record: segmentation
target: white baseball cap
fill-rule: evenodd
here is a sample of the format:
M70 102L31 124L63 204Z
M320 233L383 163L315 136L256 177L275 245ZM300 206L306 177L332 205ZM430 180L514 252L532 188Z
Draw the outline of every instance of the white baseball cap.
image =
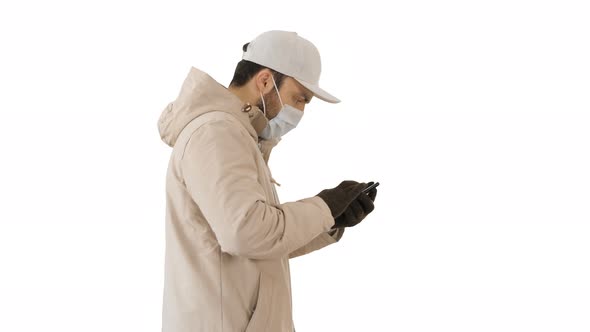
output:
M250 61L269 68L288 76L292 77L302 85L311 91L316 97L327 102L334 103L340 102L340 100L319 87L319 79L321 71L321 61L319 52L315 46L309 41L301 37L295 32L274 30L263 33L250 42L243 54L242 59Z

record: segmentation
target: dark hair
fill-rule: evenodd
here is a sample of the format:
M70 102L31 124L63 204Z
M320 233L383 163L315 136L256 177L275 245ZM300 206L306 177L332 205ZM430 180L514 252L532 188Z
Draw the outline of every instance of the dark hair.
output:
M282 83L286 75L285 75L267 67L258 64L247 60L241 60L237 65L234 74L229 86L242 87L259 72L264 69L269 69L272 73L275 81L277 85L277 89L280 89ZM244 53L247 49L249 43L246 43L243 48Z

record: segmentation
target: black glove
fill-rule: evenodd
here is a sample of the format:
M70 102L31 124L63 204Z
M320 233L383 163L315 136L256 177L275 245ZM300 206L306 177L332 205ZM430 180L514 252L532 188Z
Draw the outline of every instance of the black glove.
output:
M353 201L349 205L341 215L335 218L335 225L331 228L333 229L337 228L350 227L354 226L361 222L366 216L374 210L374 205L373 203L376 197L377 193L377 188L374 188L367 193L362 193ZM373 184L373 182L369 182L365 187Z
M330 209L335 220L335 224L332 228L352 227L364 219L374 208L373 202L377 194L376 187L367 194L361 194L362 190L372 183L367 184L354 181L343 181L340 185L331 189L325 189L316 195L324 200Z

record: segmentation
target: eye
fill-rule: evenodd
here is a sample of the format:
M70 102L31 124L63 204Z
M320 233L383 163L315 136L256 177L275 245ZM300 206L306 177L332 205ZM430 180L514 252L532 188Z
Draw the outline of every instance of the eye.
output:
M297 104L307 104L311 101L303 94L297 94L293 96L294 102Z

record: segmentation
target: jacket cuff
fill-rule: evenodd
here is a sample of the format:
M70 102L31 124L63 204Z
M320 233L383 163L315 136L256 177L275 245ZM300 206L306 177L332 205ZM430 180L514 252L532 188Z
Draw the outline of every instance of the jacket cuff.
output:
M331 231L332 226L335 225L335 221L331 213L331 211L329 207L325 201L320 197L318 196L314 196L314 197L310 199L318 201L317 202L318 206L320 206L322 214L321 218L324 225L325 226L324 231L326 232Z
M338 242L342 237L345 230L345 228L338 228L329 231L325 233L323 237L327 244L332 244Z

